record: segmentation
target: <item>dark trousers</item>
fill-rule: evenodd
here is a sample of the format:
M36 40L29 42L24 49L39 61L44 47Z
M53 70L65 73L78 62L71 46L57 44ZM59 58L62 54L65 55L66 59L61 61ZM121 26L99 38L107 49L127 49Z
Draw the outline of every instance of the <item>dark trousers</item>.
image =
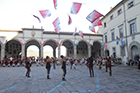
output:
M64 79L66 74L66 69L62 69L63 71L63 75L62 75Z
M89 71L91 78L93 76L94 78L94 72L93 67L89 67Z
M50 69L47 69L47 75L51 74L50 73Z

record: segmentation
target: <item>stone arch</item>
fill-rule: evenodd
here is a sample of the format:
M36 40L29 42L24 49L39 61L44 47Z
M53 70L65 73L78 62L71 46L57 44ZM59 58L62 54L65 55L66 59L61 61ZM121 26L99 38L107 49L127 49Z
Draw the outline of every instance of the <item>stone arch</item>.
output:
M138 53L140 56L140 46L139 42L136 41L132 41L129 45L128 51L128 55L129 59L132 59L132 51L131 50L133 46L136 46L138 49Z
M34 39L30 39L26 41L25 48L25 58L27 55L27 49L30 45L34 45L38 47L39 51L39 57L41 57L41 47L38 40Z

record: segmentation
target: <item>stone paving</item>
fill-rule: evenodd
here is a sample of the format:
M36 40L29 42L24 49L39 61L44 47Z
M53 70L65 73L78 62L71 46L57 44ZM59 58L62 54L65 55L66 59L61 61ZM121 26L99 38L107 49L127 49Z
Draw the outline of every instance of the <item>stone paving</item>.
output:
M31 77L29 78L25 77L26 70L25 67L0 67L0 93L140 93L140 70L138 70L136 66L132 66L116 65L112 68L112 77L111 75L110 77L108 72L105 72L105 68L103 66L101 70L99 70L97 66L94 66L95 76L93 77L89 77L89 74L88 69L84 64L80 65L76 65L76 69L70 69L70 65L67 66L67 70L66 81L62 81L62 72L61 67L59 64L56 68L56 69L51 68L50 77L52 78L48 80L47 78L45 66L39 66L37 67L34 63L33 66L31 68Z

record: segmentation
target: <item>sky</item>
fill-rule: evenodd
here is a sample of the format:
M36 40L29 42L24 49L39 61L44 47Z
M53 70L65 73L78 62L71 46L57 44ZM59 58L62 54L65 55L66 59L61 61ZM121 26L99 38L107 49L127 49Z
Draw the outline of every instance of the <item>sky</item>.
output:
M121 0L57 0L57 8L56 10L54 9L53 0L0 0L0 29L5 30L22 30L22 28L32 28L34 25L34 28L41 28L41 26L43 27L44 31L54 31L54 28L52 23L58 16L60 20L60 25L61 29L60 32L74 32L75 28L76 27L78 28L76 29L83 31L83 33L91 33L90 29L89 31L89 27L91 24L86 18L93 10L97 10L97 11L104 15L108 13L110 11L110 7L113 7L118 4ZM70 14L71 7L73 2L77 2L82 3L82 5L80 10L78 14ZM49 9L51 13L51 15L50 17L46 17L45 19L40 15L39 10L47 10L45 9ZM70 15L72 20L72 24L70 25L68 25L68 14ZM35 18L32 16L33 14L37 16L41 19L41 23Z

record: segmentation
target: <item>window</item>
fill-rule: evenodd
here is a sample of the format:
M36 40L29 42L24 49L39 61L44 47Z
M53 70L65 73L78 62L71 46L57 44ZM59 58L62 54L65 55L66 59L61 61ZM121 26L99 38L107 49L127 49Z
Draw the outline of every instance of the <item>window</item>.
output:
M134 2L133 1L129 3L128 4L128 8L130 8L134 6Z
M123 36L123 25L122 25L120 26L119 27L119 35L121 39Z
M124 56L125 56L125 47L123 46L124 47L120 47L120 52L121 54L119 55Z
M106 26L106 22L104 22L104 29Z
M111 15L110 18L111 21L113 19L113 15Z
M105 36L105 43L107 43L107 33Z
M130 34L135 34L137 32L136 29L136 19L133 20L129 22Z
M118 10L118 14L119 16L122 12L122 9Z
M111 31L111 37L113 42L115 40L115 36L114 32L115 32L113 28Z

